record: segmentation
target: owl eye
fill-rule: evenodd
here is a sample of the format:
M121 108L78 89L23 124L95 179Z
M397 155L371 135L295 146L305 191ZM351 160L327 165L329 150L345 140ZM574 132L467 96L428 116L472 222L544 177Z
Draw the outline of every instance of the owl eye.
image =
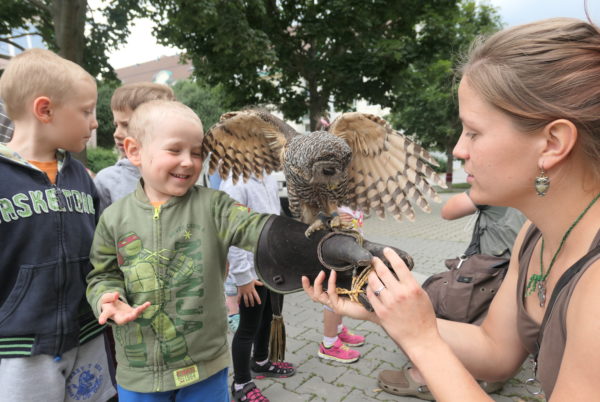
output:
M334 168L324 168L323 170L323 174L327 176L330 176L335 175L336 171L336 169Z

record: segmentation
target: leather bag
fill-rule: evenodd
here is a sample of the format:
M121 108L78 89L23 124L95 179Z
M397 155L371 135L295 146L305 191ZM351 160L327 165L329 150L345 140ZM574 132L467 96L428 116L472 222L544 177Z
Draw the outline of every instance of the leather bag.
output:
M437 317L454 321L479 324L485 316L492 300L499 288L506 274L509 262L508 258L499 257L482 254L474 254L469 256L463 255L457 258L445 260L445 264L449 270L431 276L422 285L423 289L428 293Z

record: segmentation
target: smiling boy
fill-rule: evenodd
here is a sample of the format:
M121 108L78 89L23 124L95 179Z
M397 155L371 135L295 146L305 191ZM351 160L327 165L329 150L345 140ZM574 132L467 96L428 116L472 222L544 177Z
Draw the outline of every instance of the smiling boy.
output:
M238 204L224 193L195 185L202 168L202 153L203 130L201 121L191 109L178 102L157 100L144 103L136 109L131 118L124 146L128 159L140 169L142 178L134 192L108 207L100 219L92 248L93 271L88 275L88 299L101 323L112 321L116 343L118 391L120 401L143 400L159 394L166 397L177 394L177 400L228 401L227 370L230 360L226 336L227 324L223 290L227 249L232 245L251 250L256 245L261 228L270 216L258 214Z

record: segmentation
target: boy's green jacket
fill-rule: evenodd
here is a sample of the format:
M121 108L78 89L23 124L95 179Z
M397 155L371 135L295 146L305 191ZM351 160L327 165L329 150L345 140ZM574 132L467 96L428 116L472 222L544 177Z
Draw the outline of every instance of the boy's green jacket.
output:
M116 292L133 307L148 301L152 302L139 319L124 325L113 326L118 364L117 381L123 388L138 392L155 392L176 389L205 379L228 366L227 322L223 287L226 271L226 257L229 246L233 245L254 252L261 231L269 216L256 213L232 199L225 193L198 186L192 188L183 196L173 198L158 208L152 206L139 183L136 191L108 207L101 216L92 246L91 258L94 268L87 277L88 284L87 297L97 317L99 313L99 299L104 293Z

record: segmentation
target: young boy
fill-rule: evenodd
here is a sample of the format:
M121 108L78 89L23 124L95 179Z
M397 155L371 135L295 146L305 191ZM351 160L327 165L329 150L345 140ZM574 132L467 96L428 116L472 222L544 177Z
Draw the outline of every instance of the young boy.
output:
M174 101L175 97L172 89L165 85L148 82L142 82L124 85L116 89L111 99L111 109L113 114L115 129L113 136L120 159L114 165L101 170L94 180L101 202L101 210L126 195L134 191L140 176L139 170L127 159L123 147L123 142L127 135L129 121L134 110L144 102L161 99Z
M229 357L226 334L227 326L223 289L226 255L230 245L252 250L269 215L258 214L233 200L223 192L194 185L202 168L201 150L203 134L201 121L192 110L180 103L171 101L150 101L139 106L132 115L124 145L128 160L140 169L142 179L134 192L108 207L100 219L92 248L93 271L88 275L88 299L101 323L111 320L118 326L113 327L117 346L117 378L120 401L145 400L151 397L148 393L160 394L166 398L176 395L178 401L190 400L228 401L227 371Z
M102 331L85 299L85 276L90 270L89 256L98 208L98 198L92 181L82 164L71 157L69 152L81 152L97 123L95 118L96 86L94 79L79 66L47 50L31 49L10 60L0 80L0 91L7 113L14 123L14 133L9 143L0 145L0 274L0 391L0 401L34 401L105 401L115 394L110 378Z

